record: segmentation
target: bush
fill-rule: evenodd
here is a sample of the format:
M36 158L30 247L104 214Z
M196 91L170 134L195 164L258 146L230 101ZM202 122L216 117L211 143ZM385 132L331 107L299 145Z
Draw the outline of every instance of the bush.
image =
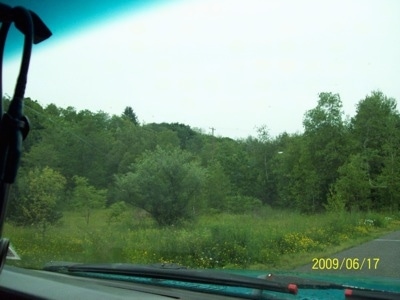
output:
M123 218L127 210L127 206L125 202L123 201L119 201L110 205L107 218L108 224L112 223L113 222L120 222Z
M307 235L299 233L288 233L281 237L278 241L279 249L281 254L287 254L294 253L307 252L319 249L319 243L315 241Z
M194 218L193 209L199 205L198 200L196 197L200 192L203 184L205 173L204 169L195 161L191 157L190 153L177 149L173 149L165 150L158 147L152 152L145 152L142 158L137 163L134 170L125 174L116 177L116 185L121 192L120 198L133 205L143 209L151 214L151 215L160 226L165 226L176 225L185 220L190 220Z

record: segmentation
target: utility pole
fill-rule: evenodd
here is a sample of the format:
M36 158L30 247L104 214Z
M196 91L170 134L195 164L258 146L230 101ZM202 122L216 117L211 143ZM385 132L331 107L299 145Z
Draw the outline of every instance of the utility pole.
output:
M214 160L215 146L215 140L213 137L212 142L212 151L211 158L212 162ZM212 136L214 137L214 132L216 129L214 127L210 127Z
M210 127L210 128L212 132L212 136L214 136L214 131L217 130L213 127Z

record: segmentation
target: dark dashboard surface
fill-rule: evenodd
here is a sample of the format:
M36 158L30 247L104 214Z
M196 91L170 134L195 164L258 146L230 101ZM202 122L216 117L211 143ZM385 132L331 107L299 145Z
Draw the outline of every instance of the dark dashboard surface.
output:
M79 277L36 270L29 270L5 266L0 277L0 299L7 299L11 298L16 299L97 299L136 299L151 300L180 299L239 299L224 296L207 294L172 288L146 285L142 284L116 281Z
M59 274L35 270L29 270L5 266L0 277L0 298L3 299L73 299L108 299L133 299L154 300L177 299L239 299L229 297L200 293L179 289L133 283L71 276L63 274Z

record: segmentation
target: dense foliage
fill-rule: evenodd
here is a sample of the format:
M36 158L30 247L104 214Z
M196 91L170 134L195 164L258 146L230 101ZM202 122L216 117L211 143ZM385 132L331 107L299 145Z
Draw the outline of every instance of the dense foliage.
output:
M191 209L196 207L196 196L200 194L204 175L201 167L191 160L189 153L178 149L167 150L157 147L155 151L144 154L137 164L132 166L132 170L122 175L116 177L116 185L119 198L140 208L150 213L159 225L172 225L180 220L190 219L192 214Z
M387 97L381 92L375 91L358 103L356 114L347 120L344 116L340 95L331 93L320 93L316 107L304 113L304 132L292 134L283 133L275 137L270 136L266 127L260 127L258 136L240 140L208 135L183 124L140 124L132 107L127 107L120 116L111 116L103 112L77 111L73 107L61 108L53 104L43 107L36 101L27 98L25 111L32 123L32 129L24 145L23 158L17 183L13 189L12 200L9 206L9 219L17 224L38 223L44 228L59 218L59 212L80 209L88 224L91 209L104 206L113 206L115 213L123 203L141 208L161 225L171 225L206 213L225 212L241 213L257 209L261 205L290 208L310 213L328 210L332 211L343 210L398 210L400 202L400 117L395 100ZM118 217L116 212L110 220Z

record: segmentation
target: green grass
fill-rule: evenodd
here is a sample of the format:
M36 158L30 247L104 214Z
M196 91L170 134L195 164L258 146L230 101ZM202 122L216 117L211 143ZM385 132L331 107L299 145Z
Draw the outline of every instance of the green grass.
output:
M108 223L108 213L106 209L94 211L88 226L79 212L66 212L59 225L49 227L44 240L38 229L34 227L16 227L6 223L3 234L10 238L14 247L21 257L22 261L9 261L10 264L32 268L40 268L48 261L101 262L148 263L163 262L177 263L191 267L202 268L281 269L290 270L297 266L311 262L313 257L328 256L366 241L383 234L400 228L400 216L374 213L356 213L305 215L294 212L273 210L269 208L264 208L256 213L243 215L217 214L199 217L195 222L176 227L159 228L150 218L131 211L125 213L118 222ZM373 224L364 224L365 219L375 220Z

